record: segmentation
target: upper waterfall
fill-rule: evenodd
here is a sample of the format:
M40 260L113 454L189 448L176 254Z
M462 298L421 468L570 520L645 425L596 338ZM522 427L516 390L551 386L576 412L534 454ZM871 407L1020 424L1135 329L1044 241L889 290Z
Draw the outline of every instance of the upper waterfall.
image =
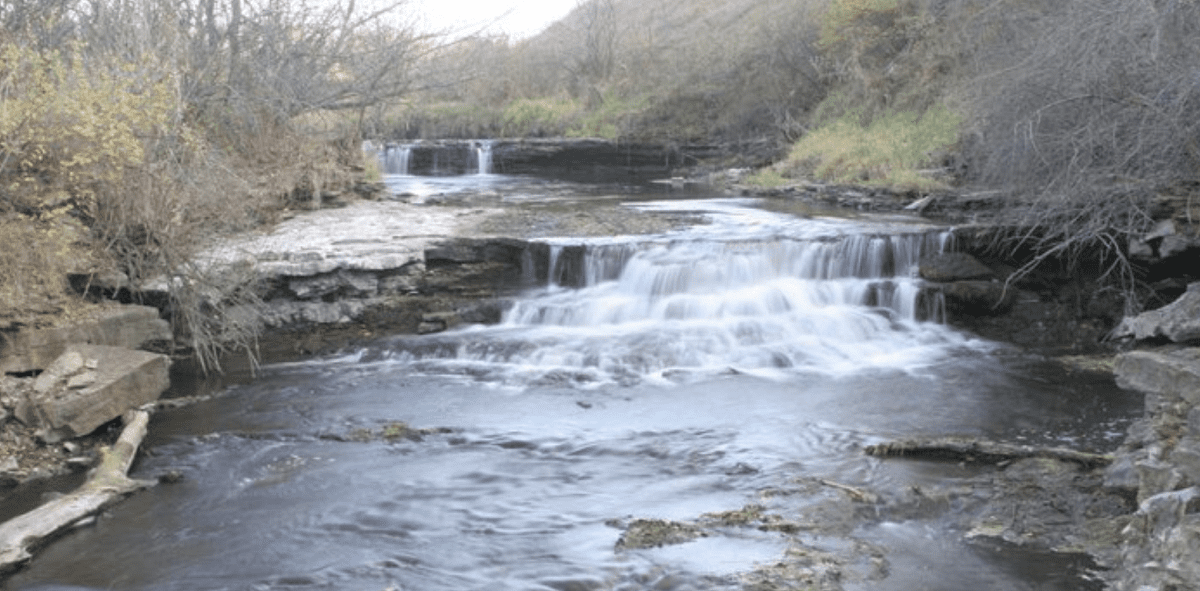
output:
M490 174L492 170L492 142L487 140L481 140L476 148L477 158L477 167L476 165L477 174L483 175Z

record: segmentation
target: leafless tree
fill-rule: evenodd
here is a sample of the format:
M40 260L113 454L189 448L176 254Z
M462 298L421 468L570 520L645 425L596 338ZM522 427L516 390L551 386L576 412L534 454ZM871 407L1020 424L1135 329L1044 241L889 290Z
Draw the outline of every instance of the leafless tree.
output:
M567 62L566 66L571 73L573 82L578 86L585 86L587 91L594 91L595 85L607 80L612 74L615 62L617 42L617 15L613 0L579 0L575 10L582 16L577 22L581 27L582 46L577 51L575 58Z

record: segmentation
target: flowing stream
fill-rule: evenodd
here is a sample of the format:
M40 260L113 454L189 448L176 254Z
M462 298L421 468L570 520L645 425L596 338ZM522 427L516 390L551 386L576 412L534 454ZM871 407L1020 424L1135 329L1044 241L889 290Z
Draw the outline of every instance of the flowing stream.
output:
M634 215L691 214L707 222L661 236L550 237L548 261L527 260L531 285L496 326L473 326L435 335L385 338L334 356L269 365L254 379L227 386L213 400L156 415L135 477L178 471L184 479L136 495L45 549L31 565L8 581L6 589L267 590L271 589L452 590L742 589L754 573L803 552L841 557L843 589L1082 589L1081 573L1070 559L1039 553L1007 552L966 543L943 513L888 520L836 509L844 492L821 482L877 491L936 485L968 475L963 466L869 458L862 447L887 439L919 435L976 435L1017 442L1054 442L1096 451L1114 448L1139 402L1109 383L1072 380L1050 362L947 327L938 300L923 293L914 268L921 255L954 247L949 230L899 218L796 215L754 200L630 194ZM702 538L655 548L617 548L625 527L638 518L696 522L704 515L753 505L787 519L825 525L789 532L719 525ZM488 182L487 193L509 201L536 198L537 183L512 191L502 174L460 181L466 195ZM550 268L549 281L534 280L539 263Z

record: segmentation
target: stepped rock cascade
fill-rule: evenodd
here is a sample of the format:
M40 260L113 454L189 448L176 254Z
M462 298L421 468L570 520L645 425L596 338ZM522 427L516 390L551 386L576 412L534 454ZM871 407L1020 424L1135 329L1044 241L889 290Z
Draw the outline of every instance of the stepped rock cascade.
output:
M869 369L912 371L938 360L949 348L966 344L970 339L938 323L943 317L941 298L925 291L916 271L920 256L952 247L953 237L949 230L926 228L891 234L869 232L818 236L718 234L696 238L607 239L585 244L551 241L548 248L524 255L522 277L543 286L515 302L498 325L418 339L397 339L386 352L366 352L364 360L384 358L412 364L420 371L467 375L490 382L523 385L529 381L558 380L580 386L683 379L732 371L777 377L800 371L839 375Z

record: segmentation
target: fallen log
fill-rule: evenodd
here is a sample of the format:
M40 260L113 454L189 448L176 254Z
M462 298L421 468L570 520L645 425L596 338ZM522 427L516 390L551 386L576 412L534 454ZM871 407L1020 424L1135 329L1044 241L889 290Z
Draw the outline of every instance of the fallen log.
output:
M1108 466L1114 459L1109 455L1089 453L1058 447L1045 447L1010 444L977 439L959 438L936 438L934 439L893 441L865 447L865 452L869 455L880 457L911 457L988 464L999 464L1021 459L1043 458L1075 463L1087 468Z
M140 489L151 486L154 482L129 479L127 474L146 432L150 413L144 408L127 412L123 418L125 426L118 440L109 448L101 448L100 461L80 488L0 525L0 574L17 569L32 558L33 551L70 527L98 513L111 504Z

